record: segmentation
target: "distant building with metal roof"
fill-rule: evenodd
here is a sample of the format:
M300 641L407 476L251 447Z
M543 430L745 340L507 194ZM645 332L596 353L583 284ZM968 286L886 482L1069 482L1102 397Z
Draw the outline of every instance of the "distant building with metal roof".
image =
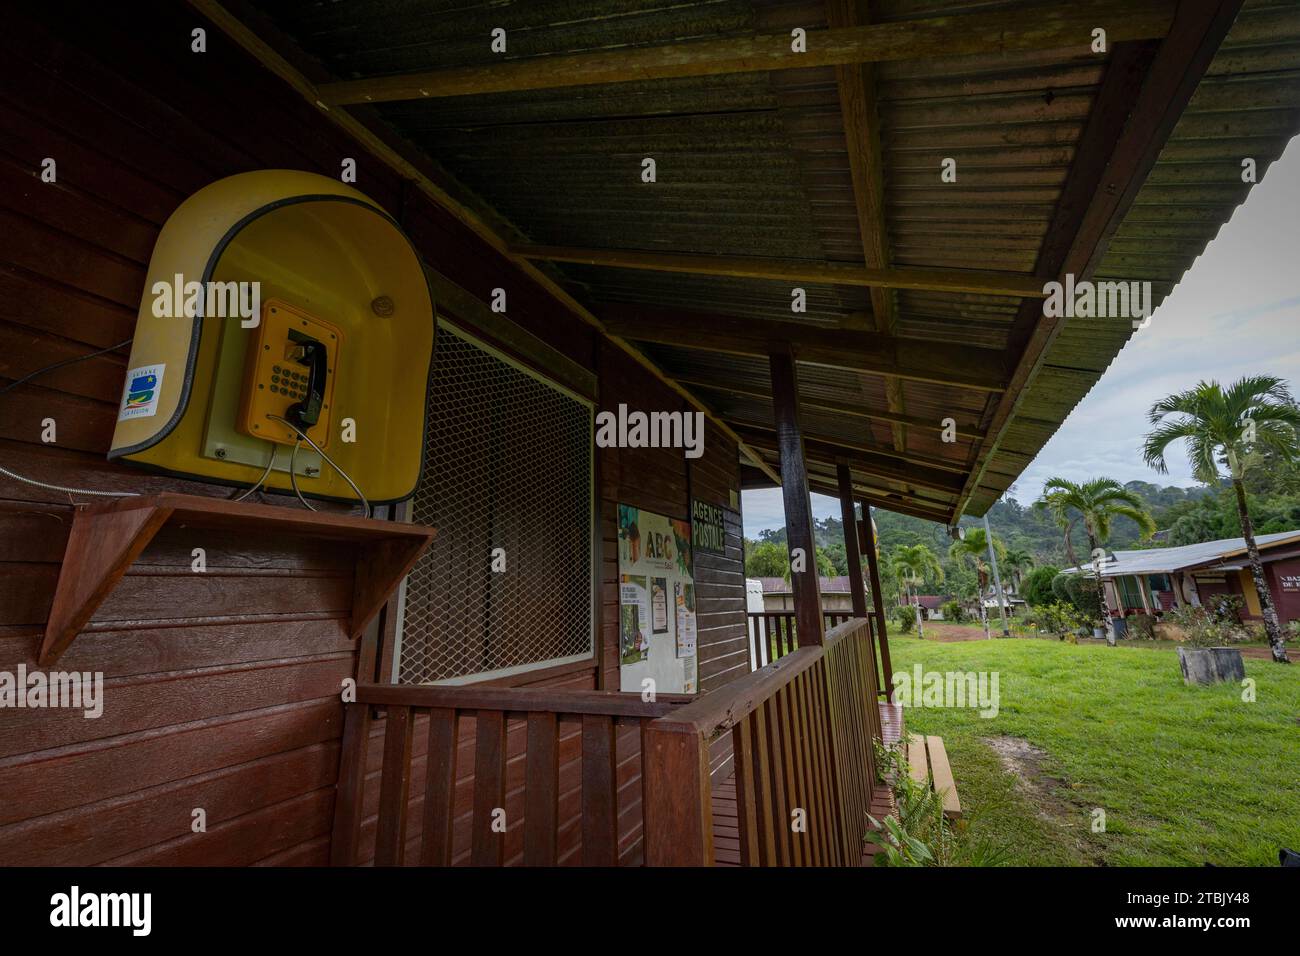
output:
M1136 613L1159 614L1181 604L1208 605L1224 595L1242 597L1246 619L1261 619L1259 598L1251 573L1246 543L1242 536L1176 547L1116 551L1109 554L1101 569L1108 608L1114 618ZM1256 537L1268 585L1283 623L1300 619L1300 529L1260 535ZM1064 573L1093 573L1089 565L1081 569L1071 568Z

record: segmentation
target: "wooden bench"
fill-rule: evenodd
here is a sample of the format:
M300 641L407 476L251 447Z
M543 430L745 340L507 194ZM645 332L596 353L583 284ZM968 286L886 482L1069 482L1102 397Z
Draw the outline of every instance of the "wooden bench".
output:
M955 783L946 751L940 737L908 734L908 762L911 777L915 782L931 786L936 792L942 794L944 813L950 820L961 817L961 808Z

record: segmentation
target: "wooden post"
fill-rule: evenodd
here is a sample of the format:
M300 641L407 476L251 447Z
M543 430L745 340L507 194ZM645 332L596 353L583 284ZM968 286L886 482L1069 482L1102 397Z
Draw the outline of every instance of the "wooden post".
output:
M661 719L642 723L642 778L645 845L645 866L709 866L714 862L708 746L692 728Z
M797 379L794 356L789 351L770 355L770 369L787 535L787 548L793 562L796 550L803 551L804 570L791 572L791 587L796 613L797 642L800 647L823 644L823 618L820 600L813 521L803 440L798 415Z
M888 702L892 702L893 689L892 682L892 667L889 653L882 593L879 572L877 551L870 505L864 500L862 504L862 519L863 535L872 591L874 610L876 615L878 640L882 672L880 676Z
M857 617L865 617L867 613L865 591L862 573L858 531L850 468L845 464L840 462L837 466L837 474L842 515L842 520L853 614Z

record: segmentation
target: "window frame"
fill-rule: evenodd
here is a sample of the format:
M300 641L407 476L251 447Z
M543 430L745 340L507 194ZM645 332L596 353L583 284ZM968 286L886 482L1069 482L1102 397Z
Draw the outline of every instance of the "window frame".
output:
M526 354L504 347L495 336L475 323L437 311L434 357L436 363L438 334L453 334L509 366L586 407L588 415L587 465L590 532L588 547L590 566L589 607L589 652L434 681L410 686L456 686L493 682L512 682L514 678L555 670L592 668L599 674L601 629L600 610L600 578L601 546L599 473L595 442L595 417L598 406L594 385L597 377L590 375L593 394L588 395L560 379L573 377L571 362L540 339L481 306L493 318L489 325L498 330L504 322L509 325L511 339L517 342L526 337ZM409 574L401 581L393 600L394 623L390 673L386 677L391 684L399 684ZM400 520L411 521L412 503L409 499L400 505ZM564 370L560 375L547 366L551 358Z

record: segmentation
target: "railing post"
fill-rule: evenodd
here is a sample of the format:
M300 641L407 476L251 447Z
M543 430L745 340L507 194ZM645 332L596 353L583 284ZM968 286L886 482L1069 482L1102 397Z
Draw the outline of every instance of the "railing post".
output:
M371 725L371 707L367 704L345 704L344 730L335 800L330 866L356 866L360 839L367 754Z
M862 514L863 542L865 546L877 626L877 641L880 652L881 673L879 677L888 701L893 701L892 667L890 659L878 563L877 549L870 506L867 501L862 500Z
M647 866L712 866L714 857L708 749L701 734L691 726L671 722L671 717L643 723L642 742L642 768L645 862Z
M791 583L796 615L797 645L802 646L821 645L824 638L812 513L802 431L799 421L796 366L793 354L788 351L770 355L770 369L787 535L787 547L792 559L796 549L803 551L804 569L798 572L792 568Z
M375 866L402 866L404 859L407 814L411 768L412 737L414 721L411 707L390 705L387 709L380 791L379 811L376 831Z
M862 573L855 505L850 467L841 461L837 466L837 474L842 516L842 528L845 540L847 570L848 572L853 614L857 617L865 617L867 613L865 591Z

